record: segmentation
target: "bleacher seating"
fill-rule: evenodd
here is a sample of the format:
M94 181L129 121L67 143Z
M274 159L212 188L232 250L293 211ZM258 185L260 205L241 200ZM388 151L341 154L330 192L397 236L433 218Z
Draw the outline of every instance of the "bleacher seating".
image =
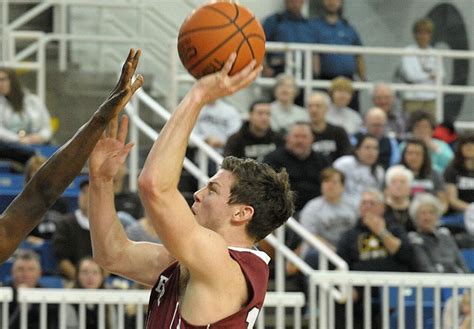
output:
M472 248L470 249L461 249L461 252L468 267L471 273L474 273L474 249Z

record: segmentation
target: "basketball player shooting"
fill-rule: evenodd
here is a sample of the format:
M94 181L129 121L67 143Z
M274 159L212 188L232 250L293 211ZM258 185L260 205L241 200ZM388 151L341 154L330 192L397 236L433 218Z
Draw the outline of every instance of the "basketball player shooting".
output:
M194 194L195 201L191 209L178 190L178 183L189 136L203 105L243 89L255 79L261 70L254 61L233 76L228 76L236 57L233 53L219 72L205 76L197 81L179 105L165 125L150 151L139 179L140 193L146 212L161 240L163 245L128 240L121 225L116 216L113 199L113 178L133 145L125 143L127 131L127 119L123 119L118 132L112 132L98 143L91 156L90 165L90 214L91 232L94 257L99 264L112 272L153 287L148 310L147 328L252 328L263 303L268 281L268 255L254 249L253 245L286 221L293 211L293 199L286 172L277 173L267 165L231 157L225 158L219 172L209 180L208 184Z
M133 95L141 86L144 80L140 75L132 84L131 80L136 68L141 52L131 49L122 69L119 81L106 100L98 109L87 123L63 146L53 155L44 164L28 183L23 190L11 203L0 217L0 263L4 262L13 253L24 238L39 224L49 207L53 205L80 172L94 147L109 123L116 124L115 120Z

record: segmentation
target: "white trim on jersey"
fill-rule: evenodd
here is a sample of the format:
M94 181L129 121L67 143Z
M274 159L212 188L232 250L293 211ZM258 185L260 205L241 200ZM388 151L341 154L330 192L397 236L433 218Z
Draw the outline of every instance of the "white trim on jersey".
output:
M268 265L271 259L265 252L259 250L255 250L246 248L234 247L228 247L228 249L229 249L241 252L250 252L254 254L260 258Z

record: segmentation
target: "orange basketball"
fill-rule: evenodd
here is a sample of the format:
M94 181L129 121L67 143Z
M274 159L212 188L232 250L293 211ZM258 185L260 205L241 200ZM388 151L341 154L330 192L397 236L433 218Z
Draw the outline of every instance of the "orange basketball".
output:
M257 65L261 65L265 51L265 36L263 28L253 13L243 6L230 2L216 2L198 8L184 21L180 29L178 39L178 50L181 61L190 74L197 79L203 76L220 70L232 52L236 52L237 56L230 74L234 74L243 68L255 58Z

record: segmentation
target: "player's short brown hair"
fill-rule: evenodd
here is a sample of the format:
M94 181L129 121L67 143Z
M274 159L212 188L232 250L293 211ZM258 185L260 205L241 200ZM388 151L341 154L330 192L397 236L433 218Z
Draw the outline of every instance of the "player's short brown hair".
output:
M266 164L260 163L251 159L241 159L231 156L224 158L221 168L232 172L235 178L235 182L231 188L229 200L229 204L246 204L252 206L254 210L254 214L246 228L248 234L255 239L256 242L264 238L273 231L284 223L294 213L294 198L293 193L290 188L289 178L285 168L278 172Z

